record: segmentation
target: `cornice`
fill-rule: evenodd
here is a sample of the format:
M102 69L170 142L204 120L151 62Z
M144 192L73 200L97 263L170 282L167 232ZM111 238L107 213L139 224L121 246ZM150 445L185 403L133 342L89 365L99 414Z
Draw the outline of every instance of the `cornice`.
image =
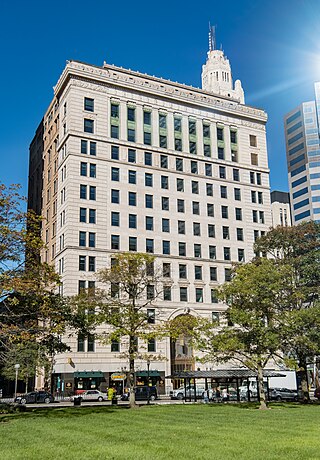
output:
M249 119L256 123L266 124L267 119L267 115L263 110L240 104L234 100L215 95L193 87L136 72L129 70L106 64L102 67L98 67L75 61L69 61L54 88L55 96L59 97L71 77L82 81L99 85L98 90L111 87L116 89L123 88L138 92L160 97L190 105L195 105L239 118Z

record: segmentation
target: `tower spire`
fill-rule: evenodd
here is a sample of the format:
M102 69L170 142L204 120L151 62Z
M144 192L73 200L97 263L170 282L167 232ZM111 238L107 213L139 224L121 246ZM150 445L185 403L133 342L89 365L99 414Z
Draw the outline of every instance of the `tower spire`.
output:
M211 24L209 21L209 51L212 51L216 49L216 26L211 26Z

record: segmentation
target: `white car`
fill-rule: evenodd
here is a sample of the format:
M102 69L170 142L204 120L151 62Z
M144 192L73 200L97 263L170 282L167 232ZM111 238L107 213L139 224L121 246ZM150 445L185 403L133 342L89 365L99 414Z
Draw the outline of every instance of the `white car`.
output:
M171 399L174 399L183 400L186 394L187 398L194 398L194 386L188 386L186 387L186 391L185 393L185 389L184 386L182 386L176 390L170 391L170 395ZM205 387L196 385L196 397L198 398L202 398L204 397ZM209 399L212 399L213 394L212 389L209 389Z
M81 398L82 401L100 401L108 400L108 397L106 393L103 393L97 390L88 390L84 392L84 393L70 397L71 401L74 401L75 398Z

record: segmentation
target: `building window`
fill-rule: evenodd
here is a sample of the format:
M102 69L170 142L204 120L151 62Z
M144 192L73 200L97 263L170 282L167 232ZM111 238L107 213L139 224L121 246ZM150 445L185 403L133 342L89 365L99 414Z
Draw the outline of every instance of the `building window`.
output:
M228 247L224 247L224 260L229 261L230 261L231 257L230 252L230 248Z
M244 249L238 249L238 261L241 262L245 262L245 258Z
M168 156L166 155L160 155L160 160L161 168L166 169L168 169Z
M256 195L256 191L251 191L251 199L252 203L256 203L257 201Z
M239 188L235 188L234 191L234 199L237 201L241 201L241 190Z
M165 218L163 218L162 221L162 232L170 232L170 220Z
M258 166L258 154L256 153L252 153L250 154L251 156L251 165Z
M203 124L203 137L209 139L210 139L210 125L206 124Z
M197 146L196 142L192 141L189 141L189 150L191 154L197 154Z
M111 202L117 204L119 204L120 200L120 194L119 190L112 189L111 192Z
M117 125L113 125L112 123L111 128L111 138L115 139L119 139L119 126Z
M96 234L92 232L89 232L89 247L94 248L96 244Z
M136 163L136 151L132 149L128 149L128 162L135 163Z
M159 143L161 148L167 148L167 136L164 135L160 135L159 138Z
M113 167L111 169L111 177L112 181L119 181L120 173L120 172L119 168Z
M128 202L129 206L136 206L136 201L137 203L136 197L136 193L134 192L128 192Z
M90 155L92 156L96 156L96 152L97 150L96 146L97 146L96 142L90 142Z
M196 121L192 120L189 120L189 124L188 122L189 128L189 134L192 135L196 135Z
M236 181L240 181L240 176L239 169L233 169L233 180Z
M216 258L216 246L209 245L209 258L213 260L217 259Z
M80 208L80 212L79 221L83 223L87 223L86 222L87 209L85 208Z
M219 302L218 297L218 290L216 289L211 289L211 303L217 303Z
M176 136L174 140L175 150L181 152L182 150L182 139L180 138L176 138Z
M128 182L131 184L136 184L136 171L130 170L128 172Z
M166 240L163 240L162 242L163 254L169 255L170 253L170 241Z
M192 181L191 186L192 184L192 193L197 194L199 194L199 182L197 181Z
M254 223L257 223L258 221L258 212L257 210L253 210L252 213L252 219Z
M224 227L223 225L222 230L223 239L230 239L229 227L225 226Z
M202 303L203 301L203 289L201 288L196 288L195 292L196 294L196 302L198 303Z
M249 135L250 146L253 147L257 147L257 137L254 135Z
M217 128L217 137L218 141L222 141L224 140L223 129L224 128L218 127Z
M80 231L79 234L79 246L84 247L86 246L86 232Z
M161 176L161 188L164 189L169 189L169 180L168 176Z
M198 162L196 161L191 161L191 173L196 174L198 174Z
M120 213L118 212L112 212L111 215L111 225L114 226L119 226L120 224Z
M163 289L163 300L166 301L171 301L171 286L164 286Z
M94 112L94 99L89 98L85 97L84 100L84 110L92 112Z
M235 208L235 214L236 220L237 220L241 221L242 219L242 209L240 208Z
M200 203L198 202L193 201L192 204L192 210L193 214L198 215L200 215Z
M153 217L149 216L146 216L145 220L145 224L146 230L153 231Z
M137 228L137 215L133 214L129 214L129 218L128 216L129 221L128 224L129 228Z
M111 235L111 249L115 249L118 250L120 249L120 236L118 235Z
M262 192L258 192L258 202L259 204L263 204L263 194Z
M201 227L200 223L194 222L193 225L193 235L196 236L201 236Z
M145 207L148 208L153 208L153 195L146 194L145 197Z
M219 166L219 177L222 179L226 179L226 168L223 166Z
M119 105L117 104L111 103L111 117L114 118L119 118Z
M167 127L166 115L164 114L159 114L159 128L162 129L166 129Z
M221 214L222 218L226 218L227 220L228 216L228 207L226 206L221 206Z
M129 142L135 142L135 129L131 128L128 128L127 131L127 138Z
M135 237L129 237L129 251L137 251L137 238Z
M194 267L195 275L195 280L202 280L202 266L196 266Z
M96 261L95 257L89 256L88 270L92 272L95 272L95 267Z
M181 235L185 235L186 231L186 224L184 220L178 220L178 233Z
M147 309L147 322L150 324L155 324L155 309Z
M85 185L80 185L80 199L87 199L87 186Z
M243 241L244 239L243 232L243 228L237 228L236 230L237 240L239 241Z
M111 352L120 352L120 342L117 340L113 339L111 343Z
M207 183L206 186L206 195L209 196L213 196L213 184L211 184Z
M234 144L238 143L237 142L237 132L233 130L230 130L230 142Z
M143 124L150 126L151 126L151 113L152 112L144 110L146 111L143 112Z
M186 243L184 242L179 242L178 246L179 248L179 256L186 256Z
M176 180L176 185L177 191L182 192L184 191L184 179L178 178Z
M208 224L208 237L214 238L215 236L215 225L211 224Z
M204 152L204 156L209 157L211 157L211 148L210 144L204 144L203 146Z
M177 202L177 211L181 213L184 213L185 211L185 201L181 199L178 199Z
M80 255L79 258L79 271L85 271L86 269L86 256L84 256Z
M81 140L81 153L83 154L87 154L87 148L88 142L85 140Z
M95 338L93 334L89 334L87 340L87 351L90 352L94 352L95 350Z
M171 275L171 264L169 263L163 263L163 277L169 277L170 279Z
M119 160L119 147L117 146L112 145L111 148L111 158L114 160Z
M181 133L182 131L182 119L177 117L174 117L174 131L177 132Z
M146 152L144 154L144 164L148 166L152 166L152 153Z
M255 184L255 176L254 172L251 171L250 174L250 182L251 184Z
M169 210L169 198L167 197L163 197L161 198L162 206L162 210L170 211Z
M146 239L146 253L154 253L154 240L152 239Z
M224 148L222 147L218 147L218 159L223 160L225 160Z
M182 172L183 170L183 159L181 158L176 158L176 170Z
M179 278L182 279L186 279L187 277L187 265L183 264L179 264Z
M207 205L207 213L208 217L214 217L214 205L209 203Z
M257 185L261 185L262 184L261 173L256 173Z
M205 172L207 177L212 177L212 165L210 163L206 163L205 166Z
M89 176L92 178L96 178L96 164L94 164L90 163L89 168Z
M134 122L135 120L135 108L131 107L127 107L127 117L128 121L130 121Z
M147 173L145 173L145 186L153 187L153 174Z
M81 334L79 336L78 334L77 347L77 351L80 352L84 352L85 350L85 336Z
M96 187L94 186L90 186L89 189L89 200L94 200L92 201L96 200Z
M232 274L231 276L231 274L232 272L230 268L225 268L225 282L227 282L231 281Z
M185 302L189 301L188 300L188 296L187 287L180 287L180 301Z
M94 121L90 119L84 119L84 132L90 133L94 133Z
M194 257L199 258L201 258L201 244L194 244Z
M227 199L227 187L225 186L220 186L220 197L223 198Z
M217 267L210 267L210 281L217 281Z
M150 300L154 299L155 297L155 290L154 285L147 285L147 299Z

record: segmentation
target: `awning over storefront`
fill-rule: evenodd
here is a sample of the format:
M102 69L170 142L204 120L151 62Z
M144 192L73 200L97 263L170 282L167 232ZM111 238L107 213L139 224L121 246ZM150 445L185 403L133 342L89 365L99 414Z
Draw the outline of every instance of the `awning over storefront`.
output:
M136 376L139 377L148 377L149 374L149 377L160 377L160 375L159 371L155 370L150 370L148 375L148 371L140 371L136 372Z
M99 371L80 371L78 372L74 372L74 377L77 378L100 378L104 377L104 376L103 372Z
M167 379L181 379L188 378L203 379L207 378L220 379L229 379L233 378L237 379L256 378L257 374L253 371L246 369L240 368L242 369L224 369L204 371L186 371L176 372L171 375L164 377ZM275 370L271 370L263 369L263 376L268 378L271 377L285 377L285 374Z

